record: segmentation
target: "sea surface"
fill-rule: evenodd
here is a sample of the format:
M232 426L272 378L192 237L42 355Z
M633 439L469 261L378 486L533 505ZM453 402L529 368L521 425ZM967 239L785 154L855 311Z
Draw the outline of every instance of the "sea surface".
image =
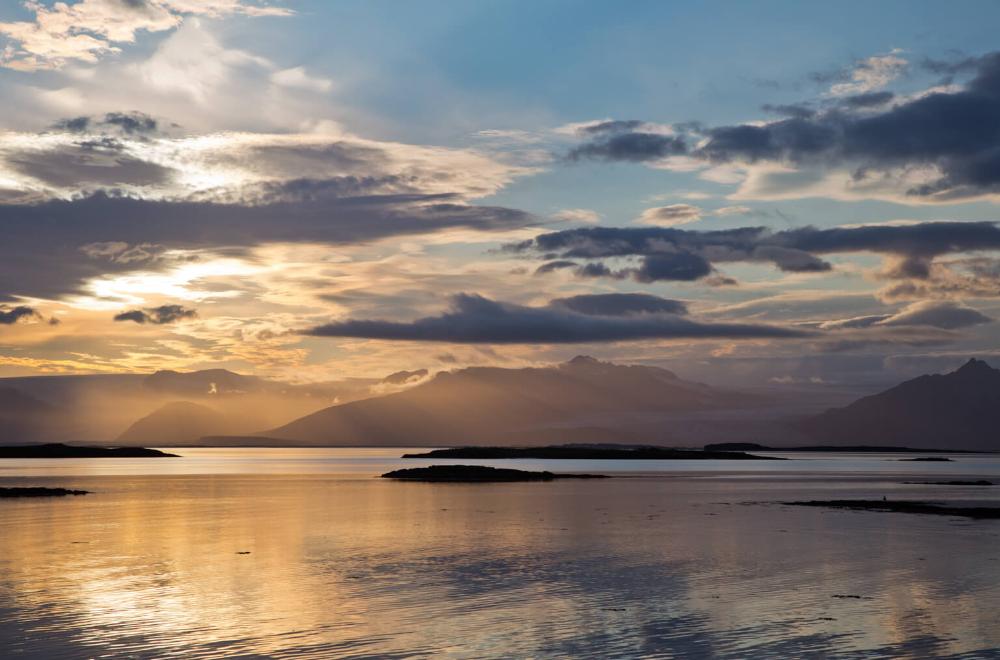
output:
M167 449L183 456L172 459L0 460L0 486L59 486L94 491L82 497L0 501L0 658L583 658L1000 658L1000 521L784 506L780 502L811 499L880 498L1000 505L1000 487L909 485L906 481L985 479L1000 483L1000 455L954 455L948 463L904 462L908 456L873 454L785 454L787 461L432 461L613 474L615 479L496 484L406 484L376 478L383 471L433 462L399 459L401 449Z

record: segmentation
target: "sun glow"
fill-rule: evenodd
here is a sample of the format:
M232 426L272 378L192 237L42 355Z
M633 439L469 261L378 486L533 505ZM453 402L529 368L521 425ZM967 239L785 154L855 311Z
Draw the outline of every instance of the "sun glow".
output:
M149 299L158 297L195 302L221 298L232 298L240 295L240 291L204 287L207 281L220 278L252 276L264 270L239 259L227 258L217 258L204 261L185 263L163 272L139 272L122 275L108 275L90 281L87 286L92 294L74 299L70 305L78 308L96 310L118 309L122 304L145 304Z

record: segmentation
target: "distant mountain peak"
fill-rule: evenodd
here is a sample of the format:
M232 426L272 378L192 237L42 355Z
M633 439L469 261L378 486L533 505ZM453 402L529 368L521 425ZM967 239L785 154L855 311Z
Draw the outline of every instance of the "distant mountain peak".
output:
M974 358L970 358L964 365L954 372L957 374L967 374L990 373L998 371L992 368L989 364L984 361Z
M585 355L578 355L573 358L566 363L569 365L576 365L576 366L601 364L601 361L591 356Z

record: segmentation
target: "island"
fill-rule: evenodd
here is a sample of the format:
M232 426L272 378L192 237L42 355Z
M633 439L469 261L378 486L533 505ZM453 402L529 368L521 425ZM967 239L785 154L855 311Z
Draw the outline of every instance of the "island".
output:
M433 450L425 453L405 454L401 458L494 459L526 459L647 460L786 460L782 458L758 456L741 452L690 450L649 446L627 447L620 447L576 445L524 447L464 447Z
M712 443L704 446L705 451L730 451L745 452L756 451L779 452L836 452L859 453L919 453L923 454L948 453L960 454L967 453L986 453L967 450L935 449L922 449L894 446L858 445L837 446L829 445L774 447L749 442Z
M991 486L996 485L992 482L987 480L955 480L951 481L932 481L916 482L912 481L902 482L907 485L935 485L958 486Z
M550 481L558 479L593 479L608 478L607 475L587 474L563 474L546 471L531 471L470 465L433 465L428 467L401 469L382 474L381 478L400 480L431 482L527 482Z
M0 498L23 498L46 497L76 496L89 494L89 491L81 490L73 490L61 488L33 487L0 487Z
M952 459L945 457L916 457L918 458L901 459L897 459L901 461L920 462L952 462Z
M957 516L978 519L1000 519L1000 507L972 507L941 505L911 501L861 500L838 500L814 501L783 502L782 504L793 506L803 506L868 511L910 513L919 514Z
M13 446L0 446L0 459L41 459L64 458L136 458L159 457L179 457L176 455L157 450L139 447L116 447L116 448L68 445L59 443Z

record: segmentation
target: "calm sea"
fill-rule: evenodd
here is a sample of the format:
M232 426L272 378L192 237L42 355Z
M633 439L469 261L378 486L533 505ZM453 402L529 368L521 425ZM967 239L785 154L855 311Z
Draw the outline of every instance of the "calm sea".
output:
M906 485L905 481L985 479L1000 483L1000 456L956 455L950 463L901 462L896 455L822 454L785 461L452 461L550 470L614 473L619 479L515 484L432 484L388 482L375 477L386 470L431 462L399 460L400 449L173 449L182 459L0 460L0 486L41 485L91 489L86 497L0 501L0 658L487 658L570 657L629 658L1000 658L1000 521L788 507L779 502L799 499L880 498L1000 504L1000 487Z

